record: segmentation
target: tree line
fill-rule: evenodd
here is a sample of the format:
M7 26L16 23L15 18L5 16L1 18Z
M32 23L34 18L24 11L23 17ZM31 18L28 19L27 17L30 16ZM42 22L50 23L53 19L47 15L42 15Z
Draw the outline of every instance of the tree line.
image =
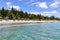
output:
M15 19L20 20L60 20L60 18L58 18L54 16L48 17L49 16L44 16L40 14L35 15L37 14L32 14L30 13L17 10L12 7L11 10L5 10L4 8L0 9L0 19L4 19L15 20Z

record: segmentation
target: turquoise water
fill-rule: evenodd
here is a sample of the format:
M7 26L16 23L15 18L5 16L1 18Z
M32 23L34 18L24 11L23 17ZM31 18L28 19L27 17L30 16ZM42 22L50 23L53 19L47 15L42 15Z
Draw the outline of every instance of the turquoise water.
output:
M0 28L0 40L60 40L60 23L56 22L57 23L43 23L33 24L29 24L21 26L16 26L12 27L14 26L7 28Z

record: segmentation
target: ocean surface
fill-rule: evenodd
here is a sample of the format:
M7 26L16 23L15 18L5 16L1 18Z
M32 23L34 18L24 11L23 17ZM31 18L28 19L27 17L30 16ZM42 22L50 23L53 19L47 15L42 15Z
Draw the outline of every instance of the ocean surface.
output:
M60 22L54 22L52 23L38 23L28 24L20 26L17 25L9 27L4 28L0 28L0 40L60 40Z

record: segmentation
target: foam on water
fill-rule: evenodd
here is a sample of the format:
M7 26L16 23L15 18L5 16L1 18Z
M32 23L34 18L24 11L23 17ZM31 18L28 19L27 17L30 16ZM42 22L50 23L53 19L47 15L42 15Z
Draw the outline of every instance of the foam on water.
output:
M60 40L60 23L38 23L40 24L35 24L31 25L27 24L29 25L20 26L16 26L16 24L14 27L10 27L6 28L8 27L4 28L0 28L0 40Z

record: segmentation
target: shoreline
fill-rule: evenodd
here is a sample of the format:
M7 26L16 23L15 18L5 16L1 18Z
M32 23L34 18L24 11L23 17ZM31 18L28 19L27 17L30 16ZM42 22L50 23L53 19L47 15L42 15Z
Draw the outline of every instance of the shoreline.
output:
M1 20L3 21L0 21L0 28L4 28L14 26L18 25L17 26L21 25L19 26L23 25L28 24L40 23L45 23L56 22L60 22L60 21L54 20L47 20L49 21L44 20L40 21L28 20L7 20L9 21L5 20Z
M0 20L0 25L3 24L8 24L6 25L11 24L20 24L31 23L40 23L51 22L60 22L60 21L54 20L44 20L40 21L32 20L2 20L1 22Z

